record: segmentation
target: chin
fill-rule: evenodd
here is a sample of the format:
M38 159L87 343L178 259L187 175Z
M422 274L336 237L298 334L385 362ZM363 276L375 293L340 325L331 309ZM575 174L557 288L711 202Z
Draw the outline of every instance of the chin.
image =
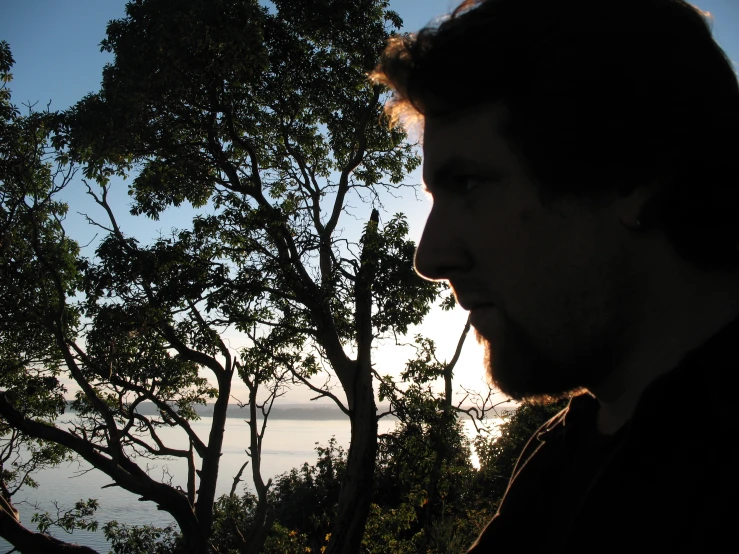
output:
M565 364L554 361L538 349L527 336L515 327L507 327L505 335L488 338L476 330L476 336L479 343L483 345L485 353L484 362L487 375L494 386L514 400L520 401L547 402L570 396L588 387L588 384L598 380L604 375L596 375L605 370L604 358L599 355L589 355Z

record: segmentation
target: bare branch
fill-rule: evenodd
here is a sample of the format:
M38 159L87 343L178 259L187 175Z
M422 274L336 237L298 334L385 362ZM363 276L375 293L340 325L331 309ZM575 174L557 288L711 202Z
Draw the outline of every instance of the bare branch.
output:
M246 460L239 470L233 480L232 486L229 495L234 497L236 488L238 483L242 481L241 477L245 468L246 468L250 460Z
M298 373L293 373L293 377L299 380L303 384L319 395L315 399L326 397L334 401L341 411L348 416L351 416L349 409L341 402L339 398L329 391L317 387L304 377Z
M339 181L339 186L335 200L331 216L325 227L323 235L327 237L333 234L344 206L346 195L349 189L349 176L361 163L365 154L367 143L366 130L371 115L374 111L379 101L382 87L376 86L373 89L373 96L362 117L359 122L356 130L357 142L357 147L353 156L343 169Z
M194 519L190 522L183 520L192 512L185 496L173 488L152 479L136 465L124 459L117 460L104 456L87 441L56 427L31 420L15 409L7 399L5 392L0 392L0 414L14 426L29 436L54 442L73 450L94 467L111 477L123 488L148 500L152 500L166 509L182 524L194 524Z

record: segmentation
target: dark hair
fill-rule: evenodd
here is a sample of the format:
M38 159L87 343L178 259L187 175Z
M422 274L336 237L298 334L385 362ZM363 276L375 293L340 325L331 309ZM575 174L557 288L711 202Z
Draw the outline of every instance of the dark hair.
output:
M683 256L704 266L736 267L739 263L739 170L739 86L730 61L714 40L704 13L682 0L466 0L448 18L413 35L392 37L372 77L395 91L385 110L395 122L402 116L434 116L489 102L502 102L511 117L506 132L548 194L596 195L600 191L616 188L624 194L636 187L660 179L664 184L641 220L644 225L660 225Z

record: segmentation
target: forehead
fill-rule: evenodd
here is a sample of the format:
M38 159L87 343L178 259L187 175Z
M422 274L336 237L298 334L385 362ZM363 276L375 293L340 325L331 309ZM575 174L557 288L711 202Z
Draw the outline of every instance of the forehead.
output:
M449 169L450 165L478 164L486 164L505 167L515 163L514 157L503 131L507 122L507 111L502 104L486 104L439 116L427 116L424 123L423 148L423 177L427 186L432 187L438 175Z

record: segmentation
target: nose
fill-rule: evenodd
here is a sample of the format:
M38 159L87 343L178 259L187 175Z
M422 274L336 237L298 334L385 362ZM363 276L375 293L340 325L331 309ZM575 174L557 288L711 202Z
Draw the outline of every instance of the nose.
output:
M428 217L418 246L416 250L414 262L416 272L421 276L430 280L442 280L451 278L455 272L463 270L468 263L467 256L464 249L460 234L460 230L447 208L435 203Z

